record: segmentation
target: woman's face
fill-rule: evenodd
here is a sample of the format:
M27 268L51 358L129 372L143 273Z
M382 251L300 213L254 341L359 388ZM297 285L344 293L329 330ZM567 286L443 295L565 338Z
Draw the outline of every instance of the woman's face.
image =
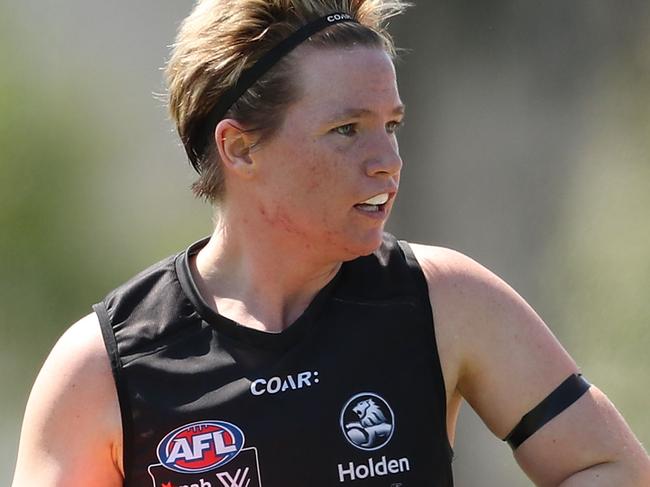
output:
M324 257L344 260L371 253L380 245L384 226L392 207L397 190L402 165L395 132L403 117L403 107L398 92L394 67L389 55L380 48L356 47L347 49L303 49L296 52L298 58L295 75L301 91L299 99L288 108L285 119L277 132L250 154L258 168L258 178L252 196L262 219L283 235L308 249L316 250Z

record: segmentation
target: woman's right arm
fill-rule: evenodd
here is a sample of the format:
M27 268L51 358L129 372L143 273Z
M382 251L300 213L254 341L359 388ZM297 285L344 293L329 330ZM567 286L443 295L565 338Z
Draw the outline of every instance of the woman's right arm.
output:
M54 347L38 375L29 398L23 422L13 487L24 487L29 485L114 487L123 485L121 431L121 419L116 390L107 353L103 343L98 320L95 314L90 314L68 329Z

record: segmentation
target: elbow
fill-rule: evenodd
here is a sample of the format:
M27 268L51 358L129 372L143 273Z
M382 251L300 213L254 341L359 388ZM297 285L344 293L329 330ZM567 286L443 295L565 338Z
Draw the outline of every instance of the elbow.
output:
M650 457L644 454L645 458L624 458L595 464L572 474L558 484L558 487L596 487L600 486L635 487L646 487L650 486Z

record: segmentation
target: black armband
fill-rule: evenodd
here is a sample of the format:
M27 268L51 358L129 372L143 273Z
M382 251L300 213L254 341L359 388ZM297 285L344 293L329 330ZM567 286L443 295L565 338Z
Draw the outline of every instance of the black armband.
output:
M590 388L591 384L579 374L574 373L563 382L534 408L522 417L522 419L504 439L510 446L514 450L539 429L575 402Z

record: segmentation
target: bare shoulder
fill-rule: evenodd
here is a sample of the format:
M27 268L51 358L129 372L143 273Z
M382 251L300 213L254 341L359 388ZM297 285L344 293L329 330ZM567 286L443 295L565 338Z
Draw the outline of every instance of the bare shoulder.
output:
M441 347L447 344L454 352L448 354L450 361L449 368L458 369L455 386L474 408L482 412L487 425L499 436L504 437L513 425L512 420L525 414L568 376L579 369L543 321L521 296L497 275L464 254L450 249L414 244L413 249L427 280L436 323L436 329L442 340ZM519 400L503 402L499 398L512 396L515 390ZM496 409L489 404L499 404Z
M84 485L113 486L122 485L121 464L121 423L118 401L109 361L96 314L90 314L71 326L59 339L46 360L34 384L26 409L21 436L18 457L13 485Z
M579 371L577 365L541 318L523 298L497 275L465 255L450 249L414 244L412 248L428 283L440 353L447 389L467 400L492 432L499 438L504 438L520 420L570 375ZM556 485L580 471L606 479L613 469L619 469L621 482L599 484L590 479L583 485L645 485L639 475L647 475L648 459L643 449L614 406L597 387L592 387L588 392L542 427L514 452L518 462L537 485ZM592 470L598 465L607 465L605 473Z

